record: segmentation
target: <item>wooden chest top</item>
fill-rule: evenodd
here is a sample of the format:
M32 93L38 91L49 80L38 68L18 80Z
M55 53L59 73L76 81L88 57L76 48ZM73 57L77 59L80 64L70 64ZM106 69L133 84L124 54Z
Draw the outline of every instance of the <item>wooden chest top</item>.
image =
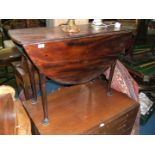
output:
M134 101L125 95L114 90L112 90L113 94L112 96L107 96L107 86L104 82L100 80L95 81L90 83L69 87L65 87L48 95L48 104L49 120L50 120L48 125L42 125L40 122L43 116L42 107L40 96L38 99L38 103L32 106L31 101L22 102L24 105L40 134L50 134L48 135L55 134L129 134L133 126L136 116L138 110L139 104Z

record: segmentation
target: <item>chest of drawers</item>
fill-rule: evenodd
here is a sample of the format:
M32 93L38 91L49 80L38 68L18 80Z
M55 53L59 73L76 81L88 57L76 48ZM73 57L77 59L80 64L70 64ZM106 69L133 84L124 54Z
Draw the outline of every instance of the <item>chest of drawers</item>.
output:
M117 118L113 118L113 120L107 120L107 122L106 123L102 123L98 124L95 128L92 129L85 133L90 134L95 134L100 135L98 134L105 135L127 135L131 133L135 119L135 118L137 114L137 109L138 111L137 107L136 107L121 115Z
M42 117L42 107L40 97L37 104L33 105L29 101L25 101L24 105L30 116L38 134L47 134L45 135L62 134L72 135L79 134L87 134L85 135L91 134L96 135L94 134L109 135L130 134L140 105L125 95L114 90L112 96L107 96L106 91L107 93L107 86L104 82L100 80L95 81L90 83L90 82L85 84L62 88L54 93L48 95L48 103L49 115L50 123L47 125L43 125L39 122Z

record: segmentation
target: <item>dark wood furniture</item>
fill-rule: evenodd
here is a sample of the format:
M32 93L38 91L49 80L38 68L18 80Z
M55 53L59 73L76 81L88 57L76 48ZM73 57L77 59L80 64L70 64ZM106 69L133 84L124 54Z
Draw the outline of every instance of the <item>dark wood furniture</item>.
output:
M4 95L0 94L0 135L11 135L15 134L15 119L16 115L15 114L15 106L11 96L11 94L6 94Z
M35 97L32 96L33 94L31 87L31 84L27 68L25 65L25 61L23 59L20 61L12 62L11 65L12 66L14 70L15 76L17 87L17 89L21 98L19 99L24 100L29 100ZM38 79L38 75L35 71L34 75L35 77L35 81L39 82L37 81L40 81ZM23 90L23 94L21 91ZM37 90L37 88L34 89ZM36 97L37 94L35 94ZM34 92L36 93L36 91ZM20 93L21 92L21 95Z
M60 27L50 28L37 28L14 30L10 30L9 33L10 36L15 43L24 47L28 60L29 64L29 68L31 68L30 75L32 83L34 80L33 69L32 64L34 64L38 70L40 78L40 82L42 94L42 99L44 116L43 123L48 123L48 111L47 98L45 86L45 76L46 76L60 83L65 84L73 85L74 84L81 84L90 81L103 74L104 70L110 66L111 66L110 78L108 88L108 94L111 95L110 88L112 78L114 70L115 64L118 54L124 50L126 42L131 38L131 32L126 29L122 28L119 30L112 27L105 29L99 29L97 30L92 28L91 25L80 25L80 33L66 33L61 30ZM33 82L33 87L36 85Z
M106 96L107 89L107 85L101 80L95 80L95 81L80 85L76 85L68 88L64 87L61 89L53 93L48 95L49 122L46 126L41 124L40 120L42 117L42 108L40 96L37 104L33 105L32 106L31 101L23 101L24 105L30 116L33 121L34 125L36 128L36 134L48 135L55 134L97 134L120 135L124 134L125 135L130 134L138 111L139 104L134 101L125 95L114 90L112 96Z
M9 94L0 94L0 135L26 135L31 134L31 125L30 120L26 112L23 107L21 102L19 100L13 101L11 94L7 93Z
M154 90L155 86L154 84L155 74L155 57L154 53L155 49L154 50L155 41L153 36L150 36L150 32L153 32L149 25L150 25L151 20L147 19L139 19L141 20L137 20L137 24L133 38L131 40L128 45L129 45L129 49L127 50L126 51L126 55L122 55L122 57L120 57L121 60L127 68L128 70L138 83L140 87L140 91L147 91Z
M40 27L45 27L46 25L45 20L43 19L1 19L1 27L4 33L4 39L10 39L8 35L8 30L13 29L20 29L25 28Z

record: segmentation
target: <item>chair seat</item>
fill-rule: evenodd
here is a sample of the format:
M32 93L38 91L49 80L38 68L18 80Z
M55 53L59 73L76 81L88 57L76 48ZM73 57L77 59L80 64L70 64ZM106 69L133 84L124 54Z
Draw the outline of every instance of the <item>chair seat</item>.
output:
M152 44L145 44L143 45L136 45L133 50L133 55L141 54L149 52L151 52L152 48Z
M15 47L11 47L13 48L4 48L0 50L0 63L1 61L0 65L3 65L3 63L7 63L18 60L21 58L21 54L17 48Z
M137 59L133 60L135 59L131 60L126 58L122 59L121 57L121 62L128 68L129 72L133 73L137 76L143 79L143 81L148 81L153 78L155 77L155 57L152 56L150 59L146 57L145 58L147 59L141 59L137 60L139 59L135 60Z
M3 43L5 48L10 48L15 47L15 45L12 40L4 40L4 42Z
M135 78L139 85L139 89L142 90L148 91L149 90L154 90L155 88L154 79L155 81L155 54L154 56L153 51L154 50L149 50L149 46L150 48L152 47L148 45L144 45L142 46L138 46L134 48L132 57L128 56L125 56L121 55L120 58L121 62L125 65L128 70L133 76Z

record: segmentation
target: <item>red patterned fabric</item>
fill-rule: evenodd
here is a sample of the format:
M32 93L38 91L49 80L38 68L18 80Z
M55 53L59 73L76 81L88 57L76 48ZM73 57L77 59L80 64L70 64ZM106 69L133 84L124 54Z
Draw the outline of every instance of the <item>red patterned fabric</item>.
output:
M131 98L137 101L138 101L139 87L137 83L131 76L128 71L124 66L119 60L117 60L114 73L111 86L112 88L118 91L126 94ZM107 79L109 78L109 75L110 69L111 68L107 69L104 73Z

